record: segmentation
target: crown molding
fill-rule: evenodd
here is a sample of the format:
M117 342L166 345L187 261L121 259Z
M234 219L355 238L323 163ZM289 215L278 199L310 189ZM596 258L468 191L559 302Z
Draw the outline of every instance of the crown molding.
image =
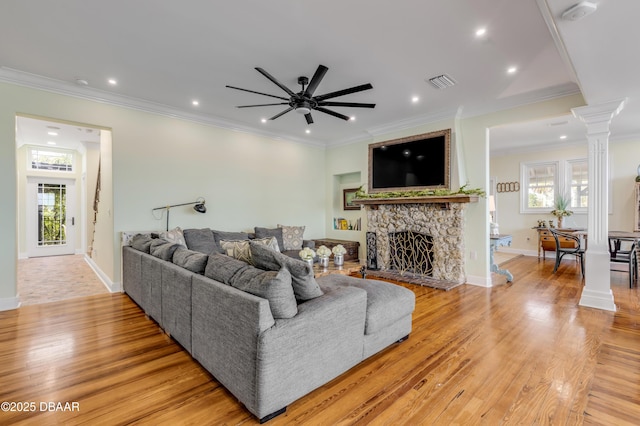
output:
M366 130L370 135L374 137L390 133L417 127L419 126L449 119L452 120L456 118L459 108L455 108L416 116L390 123L370 128Z
M79 86L71 83L37 75L5 67L0 67L0 82L3 82L92 101L163 116L180 119L200 124L217 127L239 132L262 136L276 140L284 140L319 147L327 147L324 142L317 140L302 139L294 136L278 134L254 127L244 125L223 119L202 114L192 113L162 104L117 94L85 86Z

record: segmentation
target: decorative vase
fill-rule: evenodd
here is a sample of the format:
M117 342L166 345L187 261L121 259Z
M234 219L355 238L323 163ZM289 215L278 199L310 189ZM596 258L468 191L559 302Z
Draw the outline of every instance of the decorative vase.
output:
M308 258L303 260L308 264L309 264L310 267L313 268L314 261L313 258Z
M560 216L557 218L557 222L558 228L562 228L563 222L563 218L564 217Z
M334 255L334 265L337 266L342 266L344 263L344 255Z
M329 263L329 258L327 257L319 257L319 265L324 268L328 267Z

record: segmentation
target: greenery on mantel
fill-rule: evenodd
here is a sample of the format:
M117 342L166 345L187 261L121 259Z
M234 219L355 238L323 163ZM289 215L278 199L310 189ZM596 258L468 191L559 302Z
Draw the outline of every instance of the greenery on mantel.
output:
M354 198L358 199L394 198L415 197L442 196L465 195L476 195L484 198L486 195L485 191L479 188L475 188L467 189L468 184L465 184L456 191L445 189L422 190L404 191L399 191L381 192L373 194L368 194L364 191L362 186L358 188Z

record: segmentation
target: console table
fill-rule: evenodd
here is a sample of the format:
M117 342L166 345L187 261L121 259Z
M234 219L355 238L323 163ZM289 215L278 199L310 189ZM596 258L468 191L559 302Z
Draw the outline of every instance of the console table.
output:
M498 235L490 235L490 258L491 272L494 272L498 274L505 275L508 283L513 281L513 275L506 269L501 269L495 264L494 257L494 252L498 246L510 246L512 241L512 235L500 234Z
M556 247L555 239L547 228L543 227L533 227L537 230L538 236L538 260L540 257L541 252L544 260L546 258L545 253L547 251L555 251ZM575 247L575 241L561 236L559 238L561 247L566 248L571 248ZM583 231L583 229L561 228L556 231L567 233L574 233L577 231Z

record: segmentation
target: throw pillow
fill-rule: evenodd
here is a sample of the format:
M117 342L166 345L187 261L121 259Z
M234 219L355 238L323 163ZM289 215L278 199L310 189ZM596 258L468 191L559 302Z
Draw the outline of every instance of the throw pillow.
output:
M142 251L146 253L150 253L150 245L153 240L150 236L142 234L137 234L132 237L130 242L130 246L137 250Z
M215 252L219 253L221 248L216 244L212 230L208 228L204 228L202 229L185 229L183 232L186 244L188 249L201 252L201 253L210 254Z
M171 242L178 244L183 248L187 248L186 242L184 237L184 233L180 227L177 227L173 229L168 231L163 231L159 233L159 237Z
M151 241L150 250L150 254L163 260L167 261L171 261L173 257L174 252L180 247L179 245L162 239L155 239Z
M297 314L297 308L295 296L291 283L291 274L285 269L277 272L273 271L263 271L234 258L221 254L213 253L209 258L205 271L205 276L244 291L269 300L270 308L274 318L291 318Z
M200 252L189 250L185 248L180 247L176 249L173 255L173 263L176 265L184 268L195 273L203 274L208 260L208 255Z
M283 246L282 250L301 250L303 242L303 237L305 226L285 226L278 224L277 226L282 229L283 239Z
M283 268L278 271L264 271L247 265L247 268L240 271L234 275L231 281L231 286L243 291L268 300L271 311L274 318L292 318L298 313L297 305L291 281L291 275L287 269Z
M251 266L246 263L220 253L214 253L210 255L206 266L204 276L225 284L230 285L231 280L235 274Z
M266 246L274 250L279 251L275 237L268 237L270 238L265 238L250 240L220 240L220 246L227 255L251 264L251 254L249 246L250 241Z
M252 264L259 268L269 270L275 271L279 270L283 267L288 269L291 274L293 290L297 300L302 301L308 300L324 295L315 279L312 267L302 260L298 260L278 252L271 250L263 245L250 243Z
M256 238L261 239L259 238L275 237L277 241L278 245L278 251L284 250L283 232L282 228L276 228L272 229L259 227L254 228Z

